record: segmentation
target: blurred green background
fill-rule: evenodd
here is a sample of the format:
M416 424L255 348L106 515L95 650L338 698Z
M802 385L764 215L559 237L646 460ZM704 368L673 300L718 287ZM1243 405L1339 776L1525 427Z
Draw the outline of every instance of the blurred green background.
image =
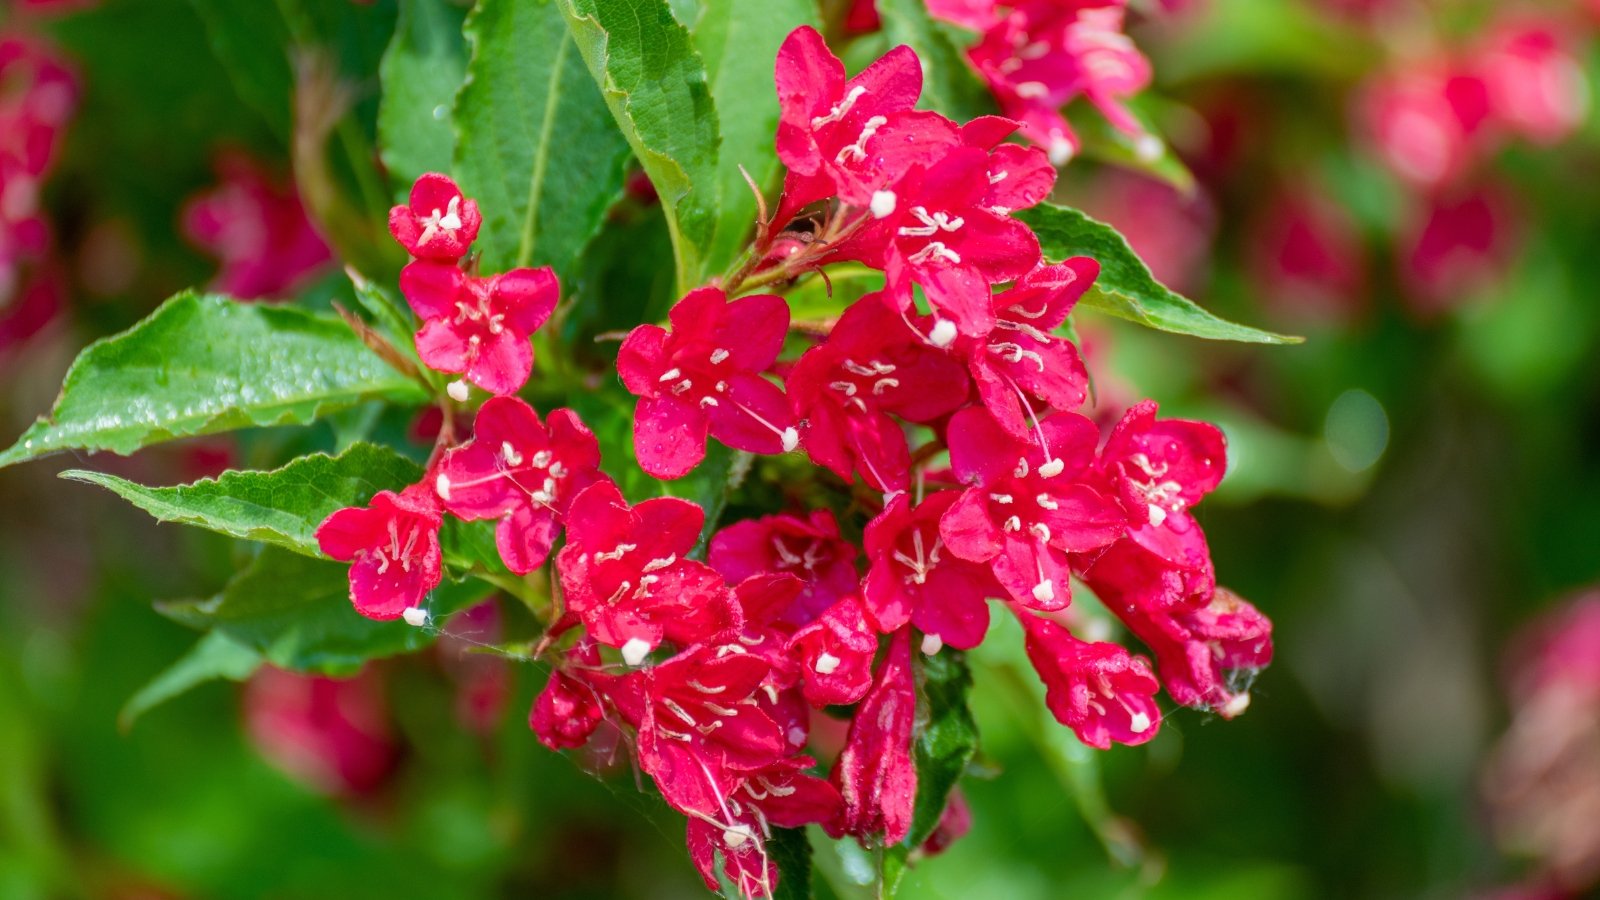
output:
M1091 755L1041 716L1034 679L1000 638L977 653L981 759L965 785L973 831L909 875L902 897L1457 897L1519 882L1531 863L1495 847L1479 786L1487 750L1510 717L1499 668L1509 639L1530 616L1600 578L1600 246L1600 123L1594 115L1552 145L1507 139L1483 154L1461 184L1503 198L1493 247L1443 290L1419 275L1414 236L1430 205L1454 200L1396 179L1362 131L1360 101L1373 80L1483 32L1503 4L1213 0L1132 30L1154 64L1158 85L1139 105L1199 177L1192 196L1088 159L1067 168L1058 196L1122 226L1159 275L1224 316L1309 337L1302 347L1218 346L1083 317L1078 323L1103 401L1152 395L1168 414L1212 418L1229 433L1233 470L1218 495L1199 510L1222 580L1275 620L1278 658L1253 687L1250 712L1231 723L1179 708L1151 745ZM151 600L208 596L242 563L242 548L217 536L156 524L106 493L52 476L85 460L61 457L0 473L0 897L692 897L704 894L682 852L681 822L619 770L601 778L537 745L524 719L544 672L443 648L373 666L382 720L369 730L369 780L330 791L247 730L248 689L228 681L205 684L120 727L119 712L131 696L194 644L195 634L154 612ZM12 436L50 403L70 359L89 340L129 326L172 292L216 277L217 261L183 236L182 205L216 185L219 154L244 153L279 180L290 171L286 126L242 97L205 24L223 5L182 0L17 4L2 29L46 42L75 69L82 95L43 195L62 298L37 327L4 330L0 345L0 421ZM90 463L149 484L186 480L228 464L272 463L287 446L332 446L337 426L179 445ZM1300 203L1329 208L1328 263L1282 247ZM1596 85L1595 21L1573 4L1531 4L1539 15L1566 17L1586 85ZM371 117L379 45L340 57L355 73L354 118ZM397 13L391 1L363 10L379 32ZM461 705L474 685L489 692L476 720ZM300 292L324 304L329 289L315 276Z

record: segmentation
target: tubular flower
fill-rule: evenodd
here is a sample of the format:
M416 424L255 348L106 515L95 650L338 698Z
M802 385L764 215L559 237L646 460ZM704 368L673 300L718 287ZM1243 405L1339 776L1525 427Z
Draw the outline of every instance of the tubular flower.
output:
M904 840L910 830L917 787L917 772L911 756L912 732L915 715L915 684L911 668L910 628L901 628L890 640L888 652L880 666L870 691L855 712L844 749L832 771L830 780L837 788L843 801L839 816L823 825L827 833L836 838L847 834L892 845Z
M787 377L795 412L806 416L801 440L812 460L848 480L858 470L865 484L884 492L904 491L909 485L910 451L898 419L927 424L950 413L965 402L970 392L967 373L958 359L930 345L914 325L900 318L870 294L848 309L836 324L826 341L805 353Z
M1006 432L1024 440L1039 418L1049 409L1074 410L1083 404L1089 378L1076 346L1071 341L1053 334L1098 274L1099 264L1087 257L1078 257L1056 265L1041 265L994 299L995 327L986 337L963 339L958 349L966 358L984 408ZM1039 402L1038 410L1030 398Z
M1072 729L1086 745L1108 750L1112 742L1134 745L1149 741L1159 731L1160 711L1153 697L1161 687L1144 659L1132 656L1120 645L1104 642L1087 643L1073 636L1067 629L1052 621L1017 610L1026 634L1025 647L1029 660L1047 689L1046 704L1058 721Z
M577 494L568 510L568 543L557 556L557 567L568 610L578 616L596 641L620 649L629 665L638 665L664 638L685 645L738 629L738 608L722 579L710 567L686 558L697 542L705 514L698 505L676 498L657 498L629 507L612 481L599 481Z
M731 301L719 288L700 288L686 295L670 312L671 331L649 324L636 327L624 341L616 365L624 383L640 399L635 412L635 449L642 469L657 478L677 478L689 472L704 458L707 433L733 448L766 455L791 451L798 446L799 434L783 390L760 375L775 362L789 324L788 306L780 297L761 295Z
M986 598L1000 595L1000 588L986 566L959 557L947 547L941 534L940 519L962 496L954 491L935 492L913 507L905 494L895 495L880 515L868 524L864 540L871 567L862 587L869 614L883 633L895 632L911 622L928 637L923 647L936 649L940 642L965 650L980 644L990 622Z
M1073 413L1057 413L1040 421L1034 441L1022 441L1006 433L978 408L968 408L953 415L948 429L952 466L958 478L970 486L940 519L940 533L951 553L959 558L991 565L995 575L1017 603L1047 611L1064 607L1070 600L1069 554L1090 552L1106 547L1125 532L1128 519L1121 507L1091 484L1098 431L1088 419Z
M1185 420L1156 420L1157 404L1146 399L1129 410L1113 430L1101 455L1100 468L1128 512L1134 540L1170 563L1195 571L1210 564L1203 536L1188 509L1219 485L1226 470L1226 441L1221 431L1208 423Z
M497 519L496 544L502 560L516 574L527 574L545 562L572 497L599 478L600 453L595 437L570 409L553 410L546 426L531 407L517 397L494 397L480 407L474 425L474 439L448 452L439 466L433 485L447 512L465 520Z
M344 508L333 513L317 528L316 535L321 551L332 559L352 563L349 575L351 599L357 611L370 619L389 620L399 618L406 609L418 607L426 594L439 584L442 576L442 558L438 535L442 520L437 501L423 486L414 486L399 494L381 490L365 508Z
M813 510L807 519L794 515L775 515L738 522L719 531L709 545L708 563L733 584L759 574L782 573L797 577L803 586L786 608L776 611L774 618L789 626L798 627L809 622L840 599L857 591L860 577L855 562L859 552L855 545L841 537L838 524L831 510Z
M401 291L424 324L415 337L419 356L429 367L442 372L463 374L465 379L494 394L503 396L520 390L532 372L534 353L528 338L549 319L558 301L559 285L551 269L516 269L486 278L468 276L452 263L419 260L407 265L401 274Z

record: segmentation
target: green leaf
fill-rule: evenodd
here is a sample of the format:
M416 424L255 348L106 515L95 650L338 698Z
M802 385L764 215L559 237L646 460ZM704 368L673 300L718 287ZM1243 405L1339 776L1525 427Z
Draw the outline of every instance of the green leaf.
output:
M1143 153L1135 140L1114 127L1092 104L1072 104L1066 111L1069 122L1082 143L1079 154L1083 158L1111 164L1145 174L1164 182L1185 195L1192 195L1195 189L1195 179L1187 166L1166 141L1160 141L1158 153L1152 156ZM1143 110L1154 102L1141 96L1127 103L1128 111L1143 124L1149 135L1160 134Z
M239 538L263 542L309 556L321 556L313 533L326 517L340 508L365 505L380 490L398 491L422 477L422 467L386 448L360 442L336 457L320 454L305 456L273 471L229 471L214 479L170 487L146 487L109 474L77 470L64 472L61 477L104 487L162 521L194 525Z
M316 559L268 546L217 595L207 600L176 601L156 604L162 614L191 627L215 630L234 642L256 651L277 667L342 674L354 673L369 659L417 650L432 640L433 630L413 627L400 620L379 623L358 615L349 599L347 565ZM438 619L481 598L488 589L474 583L443 586L432 593L426 607Z
M426 399L418 387L379 359L343 322L292 308L240 303L216 295L179 294L130 330L88 346L69 369L61 394L50 416L38 420L12 447L0 454L0 467L63 450L108 450L124 455L145 446L172 439L255 426L308 423L325 414L373 399L416 404Z
M615 120L655 188L668 215L677 266L678 291L680 295L705 280L709 248L717 225L719 126L701 57L692 48L687 30L677 22L665 0L557 0L567 18L576 43Z
M919 780L911 829L904 843L909 848L920 847L935 830L950 794L978 748L977 727L966 701L972 686L972 676L963 654L950 650L924 657L920 668L919 730L912 750Z
M203 683L223 678L238 682L249 678L262 664L262 656L254 650L232 639L222 632L212 631L203 636L193 648L137 691L123 706L118 716L119 727L124 731L130 729L137 719L151 709Z
M757 4L743 0L703 0L694 30L694 45L703 58L721 129L722 141L717 161L718 217L714 238L707 252L707 271L720 271L738 256L753 232L758 205L744 173L768 196L773 196L780 170L774 141L779 115L774 78L774 59L785 37L795 28L805 23L820 28L814 0L766 0Z
M628 148L591 76L554 0L482 0L465 26L473 50L466 83L456 101L456 167L463 189L478 200L485 221L478 242L489 270L531 265L552 265L563 283L570 283L577 257L599 228L606 210L622 190Z
M876 0L885 35L892 45L905 44L914 50L923 63L924 85L919 107L933 110L962 121L997 111L989 93L969 65L964 48L969 42L958 29L932 19L923 0Z
M766 844L766 852L779 869L779 879L772 896L772 900L810 900L812 893L811 885L812 851L804 828L796 829L775 828Z
M467 51L461 28L468 8L451 0L401 0L394 36L379 66L381 90L377 127L382 158L398 191L405 194L416 177L428 171L449 171L456 139L450 121L451 107L466 75Z
M287 51L290 42L289 29L275 4L264 2L235 3L230 0L190 0L204 24L214 53L230 75L239 97L261 114L276 136L287 145L291 129L291 112L294 77Z
M1079 304L1156 329L1208 339L1277 344L1300 343L1303 338L1280 335L1232 323L1212 315L1193 302L1159 283L1117 230L1072 208L1043 204L1015 215L1037 233L1044 256L1053 261L1075 256L1093 257L1102 268L1094 286Z

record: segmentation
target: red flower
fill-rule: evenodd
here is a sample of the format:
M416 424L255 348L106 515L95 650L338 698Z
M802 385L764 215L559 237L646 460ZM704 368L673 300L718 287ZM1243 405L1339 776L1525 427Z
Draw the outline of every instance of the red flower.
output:
M455 262L465 255L478 233L482 220L476 201L464 197L459 188L448 176L437 173L428 173L419 177L412 187L408 204L395 206L389 215L389 229L394 238L414 257L421 259Z
M879 301L879 295L867 295L846 310L825 342L805 353L786 379L796 414L805 415L803 443L812 460L848 480L858 469L864 482L883 493L904 490L909 486L910 451L898 419L926 424L948 414L965 402L969 392L967 375L958 359L928 344L922 335Z
M1134 406L1113 429L1101 457L1100 466L1128 512L1136 541L1173 563L1194 568L1193 540L1187 534L1200 528L1188 510L1221 482L1226 470L1226 441L1221 431L1208 423L1185 420L1156 420L1157 404L1149 399Z
M871 685L872 665L878 646L875 632L867 618L865 606L857 596L845 597L823 612L817 620L796 632L790 643L790 652L800 661L804 696L813 706L846 705L859 702Z
M630 508L612 481L600 481L578 493L567 512L568 543L557 556L557 566L568 610L578 616L597 641L621 649L628 664L637 665L666 638L685 645L739 628L739 611L722 579L708 566L685 558L697 543L705 516L701 507L678 498L656 498Z
M1071 341L1053 334L1098 274L1098 263L1084 256L1063 263L1037 267L1010 289L994 297L995 329L985 338L966 339L961 345L984 407L1000 426L1015 437L1026 439L1039 415L1047 409L1075 410L1085 401L1088 376L1077 349ZM1036 398L1045 409L1036 410L1027 398Z
M215 289L242 300L289 295L329 263L332 253L314 228L291 184L279 184L262 166L242 154L223 154L215 164L220 183L187 201L182 213L185 236L220 261L220 270L212 282Z
M861 838L880 838L883 845L897 844L909 834L917 788L917 773L911 756L912 734L916 706L909 629L902 628L891 639L888 653L880 666L871 691L856 709L845 747L829 777L844 801L839 817L823 824L826 831L835 838L848 834Z
M495 397L487 401L476 414L473 440L448 452L439 465L434 487L449 512L465 520L497 519L496 546L502 559L513 573L526 574L544 563L568 506L577 493L599 478L600 453L595 437L571 410L559 409L550 413L548 429L529 405L517 397Z
M752 701L769 674L770 666L759 657L747 653L737 644L697 644L658 666L635 670L603 687L622 717L638 729L638 755L640 768L652 777L668 803L685 814L718 816L746 774L764 770L789 754L788 744L778 725Z
M779 878L778 868L766 852L766 842L771 836L770 826L798 828L811 823L828 821L837 815L841 802L837 790L826 781L801 771L815 764L807 757L791 757L745 777L726 805L726 817L690 815L686 838L690 856L711 891L720 890L715 863L719 853L723 858L723 874L747 897L771 896Z
M322 552L333 559L353 563L349 575L352 602L359 614L377 620L390 620L400 617L405 610L419 605L426 594L439 584L442 574L442 559L438 536L442 517L432 492L417 484L400 493L380 491L366 508L344 508L333 513L317 528L316 535Z
M794 515L776 515L738 522L719 531L710 543L708 563L732 584L764 573L786 573L797 577L804 584L798 595L785 609L776 611L774 618L793 628L804 625L841 598L857 591L860 577L855 564L857 546L841 537L838 525L831 510L813 510L807 520Z
M691 291L670 311L671 332L649 323L634 328L622 345L616 365L624 383L640 399L635 412L635 449L641 467L655 478L680 478L703 460L707 433L735 449L771 454L794 450L800 437L783 390L760 375L775 362L789 325L789 309L781 297L760 295L729 302L721 288L707 287Z
M1124 533L1129 518L1120 506L1089 484L1099 431L1088 419L1073 413L1057 413L1039 422L1034 441L1020 440L1004 432L981 410L969 407L953 416L948 429L952 467L960 479L970 486L940 519L940 532L951 553L959 558L992 565L995 575L1017 602L1036 609L1061 609L1071 598L1067 555L1102 549Z
M898 179L911 164L931 162L955 136L955 125L937 114L912 111L923 85L919 57L907 46L896 47L847 82L843 63L829 50L820 34L806 25L792 31L778 52L775 75L780 112L775 149L791 174L785 188L785 208L792 209L833 194L852 206L871 207L874 193Z
M401 748L390 724L389 709L378 672L370 667L350 679L303 675L264 665L246 685L242 704L245 730L252 744L271 764L313 789L331 795L363 795L382 787L394 771Z
M424 323L415 338L421 360L436 371L464 374L465 379L498 396L514 393L525 384L532 371L533 351L528 338L550 318L559 297L559 285L551 268L519 269L488 277L470 277L453 263L419 260L407 265L400 275L401 291Z
M1575 131L1582 123L1589 109L1587 79L1561 22L1536 20L1502 22L1492 29L1477 58L1495 116L1519 133L1537 143L1554 143Z
M911 623L936 643L941 642L966 650L982 641L990 620L986 598L1000 595L1000 588L986 566L960 558L947 548L939 527L940 519L961 495L953 491L940 491L929 495L914 508L905 494L898 494L866 528L865 543L871 566L862 588L868 610L881 631L892 633Z
M600 663L598 649L592 640L583 639L566 653L566 662L554 671L530 709L529 725L541 742L552 750L573 749L584 746L604 717L604 698L587 676L586 669L597 669Z
M956 332L974 336L986 335L994 326L990 284L1021 279L1041 258L1037 237L1026 225L986 205L992 188L990 154L974 146L957 146L928 166L913 166L895 185L895 208L839 247L838 258L857 259L886 273L885 299L901 310L912 307L913 283L920 285L939 316L954 325L937 325L931 334L935 343L946 345Z
M1104 750L1114 742L1136 746L1149 740L1159 731L1160 711L1153 697L1161 687L1144 659L1132 656L1126 649L1114 643L1081 641L1056 622L1018 610L1026 634L1025 649L1030 661L1047 689L1046 704L1058 721L1072 729L1084 744Z

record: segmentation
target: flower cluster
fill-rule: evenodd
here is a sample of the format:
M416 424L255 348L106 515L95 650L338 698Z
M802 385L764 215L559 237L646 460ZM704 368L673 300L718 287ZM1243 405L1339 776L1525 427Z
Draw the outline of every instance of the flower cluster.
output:
M1056 178L1045 151L1006 141L1019 123L991 116L962 124L916 108L923 73L916 54L900 46L852 78L812 28L791 33L777 55L778 155L787 168L783 196L738 271L679 299L663 325L641 324L621 342L616 374L637 400L632 441L640 468L660 480L683 477L704 459L709 438L754 455L801 453L855 491L845 524L831 510L787 511L717 527L700 505L671 496L632 501L601 471L597 439L569 409L541 417L515 394L529 374L528 336L549 314L557 289L549 273L520 270L481 279L459 265L479 225L477 206L442 175L426 175L390 220L395 237L417 258L401 275L402 290L424 323L416 342L424 363L490 390L467 442L453 447L447 429L424 482L330 516L318 533L325 553L351 562L352 600L366 616L427 621L417 604L439 580L441 517L495 521L498 553L511 573L529 574L552 557L560 600L541 646L555 668L530 713L530 727L553 750L621 742L687 824L688 851L711 888L724 877L749 896L770 895L778 872L766 848L774 829L814 824L869 844L898 844L910 834L918 777L912 754L922 656L978 646L988 632L992 599L1018 617L1053 714L1092 747L1148 742L1160 729L1159 688L1181 703L1232 717L1249 702L1242 683L1271 658L1270 623L1244 601L1216 587L1206 542L1191 508L1219 484L1227 463L1222 433L1206 423L1158 418L1154 402L1136 404L1108 436L1080 413L1089 380L1076 346L1058 332L1099 271L1093 259L1042 260L1038 237L1011 213L1042 202ZM806 323L801 349L783 297L760 293L845 262L878 270L884 283L831 321ZM1081 639L1064 623L1076 576L1155 652L1155 665L1115 643ZM813 716L853 706L847 736L827 773L810 754ZM966 829L966 808L954 799L930 852Z
M1061 110L1081 96L1094 106L1106 120L1132 140L1140 156L1158 157L1163 146L1129 110L1124 100L1142 91L1151 82L1151 65L1124 32L1125 0L926 0L928 12L938 19L978 33L978 42L967 50L970 63L989 88L1004 114L1019 123L1022 136L1048 151L1051 162L1062 166L1076 155L1082 143ZM858 31L878 28L874 0L860 0L850 20Z
M50 318L61 302L61 275L53 261L51 228L40 210L40 192L56 162L68 123L77 105L79 89L77 78L62 59L38 41L21 35L0 33L0 311L0 347L31 332Z

